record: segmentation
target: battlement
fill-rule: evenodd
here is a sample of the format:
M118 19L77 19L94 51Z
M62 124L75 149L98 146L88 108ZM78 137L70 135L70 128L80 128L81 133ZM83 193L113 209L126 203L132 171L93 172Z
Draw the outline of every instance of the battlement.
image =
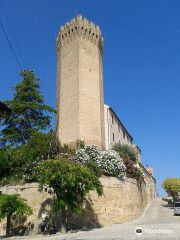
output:
M147 167L145 167L148 172L152 175L153 175L153 167L145 166Z
M103 53L103 39L99 26L95 26L95 24L91 22L89 22L89 20L85 18L82 19L82 15L77 15L77 18L72 18L71 21L66 23L65 26L61 26L57 37L56 44L56 48L57 50L65 45L69 43L76 37L81 37L89 41L95 45L96 43L102 55Z

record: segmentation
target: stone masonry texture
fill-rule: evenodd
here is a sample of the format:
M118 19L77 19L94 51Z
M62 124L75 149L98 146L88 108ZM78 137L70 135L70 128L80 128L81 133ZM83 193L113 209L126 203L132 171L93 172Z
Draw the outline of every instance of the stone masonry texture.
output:
M56 46L57 50L57 79L56 102L56 111L57 109L55 124L55 128L58 137L61 143L70 145L72 147L76 147L77 140L83 140L87 144L96 144L99 149L105 149L104 109L103 84L102 55L103 53L103 40L100 29L91 22L79 15L78 14L77 19L72 19L70 23L66 23L65 27L61 27L57 38L57 42Z
M89 193L84 204L82 214L80 215L75 214L68 210L67 217L67 223L68 229L80 229L84 228L104 226L127 221L135 219L139 217L143 212L148 202L156 197L155 188L155 181L150 184L144 182L138 183L135 179L126 178L125 181L120 180L114 177L104 177L99 178L102 184L104 193L103 196L99 197L96 192L93 191ZM58 227L60 226L60 213L56 215L52 214L50 206L52 196L51 196L46 192L38 192L38 188L37 184L27 184L23 186L5 187L0 189L4 193L10 194L19 193L21 197L27 200L27 202L31 207L33 211L33 215L27 218L26 224L28 222L34 223L36 233L38 224L41 220L41 215L44 210L48 211L49 216L54 219ZM2 222L2 230L1 234L4 234L5 229L6 225L6 218ZM23 223L21 222L17 222L16 226ZM148 179L148 175L146 175L146 179Z

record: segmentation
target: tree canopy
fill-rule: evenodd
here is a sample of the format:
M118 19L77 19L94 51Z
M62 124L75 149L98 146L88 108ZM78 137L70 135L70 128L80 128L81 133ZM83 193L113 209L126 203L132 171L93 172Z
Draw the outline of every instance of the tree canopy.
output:
M27 215L27 216L32 214L32 210L31 209L27 204L25 199L21 198L19 194L7 195L9 194L1 194L0 199L0 219L7 217L7 221L6 234L8 235L10 232L11 217L14 215Z
M67 159L62 159L60 160L49 160L39 164L36 170L36 174L38 177L38 179L40 190L42 190L44 185L49 187L49 193L54 193L55 197L53 203L53 211L56 212L61 208L62 212L62 220L61 218L62 226L62 231L65 231L65 206L68 204L72 211L76 212L80 212L84 199L86 195L89 191L94 190L99 194L97 195L102 195L103 191L102 186L99 180L93 173L91 170L82 165L77 163L73 163Z
M168 193L172 195L172 196L174 200L175 196L179 193L177 192L180 192L180 179L178 178L167 178L163 181L162 186L165 190Z
M7 184L10 182L14 182L19 181L23 179L27 182L31 182L35 180L31 177L33 177L33 170L36 165L40 162L42 162L48 159L53 159L59 157L65 157L75 159L75 150L71 149L65 145L61 146L54 132L51 131L47 133L38 132L33 134L31 138L27 142L25 145L18 146L14 147L13 145L9 145L0 149L0 179L2 185ZM2 179L6 177L5 181Z
M15 92L12 100L3 101L5 104L11 108L11 114L5 114L4 119L3 117L2 124L3 128L1 132L1 136L0 141L1 145L5 145L7 143L18 145L19 144L25 144L35 132L37 132L41 130L45 130L50 127L51 116L47 114L47 112L54 113L55 111L52 107L45 105L44 101L44 97L40 89L41 83L39 78L35 77L35 73L31 70L28 69L21 72L20 75L22 77L22 81L14 86L13 88Z
M38 132L33 134L31 138L29 139L25 145L14 147L11 145L5 147L1 149L0 150L0 178L4 176L6 176L19 172L23 173L24 167L28 168L31 172L32 170L33 164L35 161L44 160L48 159L48 156L52 158L53 155L57 153L58 144L55 136L53 132L46 133Z

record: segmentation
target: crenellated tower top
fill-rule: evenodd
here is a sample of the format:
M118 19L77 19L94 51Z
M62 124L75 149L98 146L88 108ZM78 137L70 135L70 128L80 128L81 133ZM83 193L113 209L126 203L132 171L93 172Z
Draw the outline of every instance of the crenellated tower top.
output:
M85 18L82 19L82 15L77 15L77 18L72 18L71 21L66 23L65 26L61 26L57 37L56 44L56 48L57 50L65 45L70 43L74 38L78 36L81 37L94 44L97 44L102 55L103 53L103 39L99 26L94 24L93 22L89 22L89 20Z

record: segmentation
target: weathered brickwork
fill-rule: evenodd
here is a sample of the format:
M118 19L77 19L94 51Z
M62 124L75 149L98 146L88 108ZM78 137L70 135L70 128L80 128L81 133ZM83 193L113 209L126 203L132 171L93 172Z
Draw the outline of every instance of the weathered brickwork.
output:
M61 27L57 40L57 81L56 104L56 108L57 112L56 117L56 128L57 134L62 144L67 144L75 148L77 140L84 140L86 144L96 144L99 149L105 149L104 116L103 82L102 69L103 40L100 29L91 22L89 24L88 20L79 15L76 19L72 19L70 23L66 23L65 27Z

